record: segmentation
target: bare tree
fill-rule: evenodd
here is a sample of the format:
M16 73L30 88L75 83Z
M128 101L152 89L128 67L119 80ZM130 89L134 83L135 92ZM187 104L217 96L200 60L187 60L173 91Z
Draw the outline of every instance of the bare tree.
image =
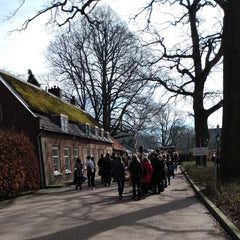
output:
M205 84L209 74L220 60L222 56L223 50L221 42L221 29L215 33L207 35L198 32L200 19L198 18L198 14L202 9L213 6L212 1L192 0L174 1L176 0L152 0L148 2L143 10L147 10L149 13L148 24L150 21L155 5L159 3L165 4L170 3L172 7L177 4L178 4L185 9L185 13L173 22L174 25L183 24L181 25L189 24L189 30L191 42L191 45L183 49L179 47L172 51L168 51L162 37L155 41L163 47L163 56L160 58L171 63L171 69L175 69L177 73L181 74L181 78L176 79L179 81L174 81L175 77L174 75L172 79L163 80L162 78L157 78L154 75L154 79L158 81L170 91L176 94L182 94L182 95L193 98L193 107L195 123L196 139L196 145L201 146L205 144L209 136L208 132L207 119L211 114L222 106L222 101L221 101L207 109L204 106L205 97L209 95L209 93L204 91ZM52 17L50 22L57 23L58 26L62 26L72 21L76 16L76 14L80 13L84 15L90 23L99 23L98 19L90 17L90 13L85 11L88 9L91 12L98 2L89 0L73 1L66 0L64 1L54 1L45 8L39 11L33 18L29 19L25 22L25 28L34 19L40 15L50 11L53 12ZM109 116L102 121L105 122L106 126L110 126ZM111 107L106 104L103 104L105 111ZM58 22L60 18L63 22ZM98 24L96 25L100 26L103 24ZM103 100L107 101L107 97Z
M152 113L152 117L151 118L152 122L149 128L151 131L152 135L155 135L158 139L158 143L159 143L161 147L165 147L176 146L176 143L180 136L181 136L182 130L184 127L184 121L180 116L180 115L173 107L169 105L163 106L159 106L155 105L155 109Z
M22 24L22 28L18 30L21 30L19 31L26 29L30 23L40 16L45 14L49 14L49 19L48 24L52 24L61 27L65 25L68 25L68 27L71 27L71 23L74 19L80 15L84 16L90 23L94 23L94 22L89 16L89 15L97 5L99 1L100 0L52 0L41 9L32 17L28 19ZM25 0L21 0L18 7L10 14L9 18L10 18L14 17L25 3L26 2Z
M188 126L186 126L182 128L181 133L179 137L176 142L176 150L181 150L183 152L189 152L189 150L195 147L195 134L194 129Z
M224 11L225 16L224 19L224 72L224 96L223 119L222 158L223 156L222 169L223 175L228 178L235 177L235 176L239 177L239 170L238 172L240 162L235 162L238 158L238 138L240 134L240 128L239 121L240 117L239 110L239 102L240 98L239 91L239 63L240 59L239 30L240 15L239 14L240 4L238 0L213 0L205 1L193 0L191 5L189 0L184 4L184 0L180 1L158 0L152 0L148 2L143 10L149 10L149 14L148 23L150 23L150 19L153 9L155 3L179 3L185 5L192 15L192 20L196 19L196 10L202 5L207 5L211 6L215 1ZM64 21L59 24L68 23L72 20L77 13L88 16L86 11L86 8L90 6L94 7L98 2L93 0L79 0L76 5L72 4L69 0L63 1L54 1L48 6L39 11L33 18L27 20L22 28L26 28L30 22L40 15L50 11L56 14L52 15L51 21L57 23L57 17L61 12L65 12L67 16ZM201 100L199 103L203 115L205 115L205 119L208 114L206 113ZM204 123L204 133L202 137L196 139L204 139L208 135L206 131L206 123ZM212 53L208 51L213 48L211 40L207 45L207 53ZM198 56L201 49L197 48L198 44L199 43L195 42L194 47ZM196 29L192 23L191 27L191 31L196 32ZM207 62L213 62L210 58L206 58ZM200 91L203 85L201 85L199 80L199 85ZM196 66L201 65L200 62L196 62ZM190 74L184 71L181 72L184 74ZM197 98L194 104L198 104ZM202 73L206 73L210 70L202 72ZM183 91L180 87L179 92ZM69 5L68 9L64 8ZM26 0L22 0L23 4ZM221 101L217 106L221 105ZM91 11L92 7L88 9ZM17 12L19 8L15 11Z
M239 67L240 63L240 47L239 43L240 39L240 31L239 27L240 21L240 17L239 13L240 7L240 2L237 0L213 0L205 1L193 0L191 5L189 1L179 1L180 4L184 4L190 11L189 17L195 17L196 9L203 6L213 6L216 2L220 8L221 7L224 13L224 18L222 36L223 41L218 49L220 54L214 55L217 57L223 54L224 58L223 65L223 100L223 118L222 139L221 150L222 154L221 159L221 176L225 179L230 179L239 178L240 174L238 170L240 166L240 162L238 160L239 155L238 146L240 131L240 113L239 108L240 96L239 92L240 80L240 71ZM210 39L206 41L205 47L207 57L203 62L198 61L194 62L194 66L198 66L196 70L202 69L198 67L204 62L206 62L204 71L198 71L198 75L196 73L195 78L199 75L208 73L212 70L211 64L215 62L219 58L208 58L212 55L210 49L215 50L213 47L217 42ZM197 47L200 46L197 41L193 41L193 54L196 56L203 56L198 54L203 52ZM203 120L204 126L206 126L205 120L208 115L209 111L199 111L200 114L195 114L195 127L196 125L196 117L198 115L201 120L201 116L205 116ZM195 40L197 40L195 33L197 33L194 22L194 18L189 18L191 23L190 28L192 32L192 36L195 36ZM149 3L144 10L149 10L149 17L151 16L154 3L159 1L149 1ZM202 136L198 134L200 128L196 127L196 140L200 139L205 139L206 135L206 130ZM194 103L197 109L199 105L203 109L202 104L196 99ZM213 110L222 105L221 100L218 104L208 110ZM205 85L202 85L200 80L198 86L196 85L195 89L200 89ZM187 75L192 75L182 69L182 74ZM222 15L221 16L216 16L221 22L223 18ZM171 2L162 0L161 3ZM177 1L172 1L172 3L177 3ZM179 88L179 92L181 92L182 88ZM201 93L197 91L196 94ZM198 20L196 23L199 24Z
M167 44L164 38L160 36L159 32L154 31L155 41L147 44L148 45L155 46L159 52L159 46L161 49L161 55L153 61L151 63L159 65L152 79L159 82L161 84L170 92L175 96L181 95L187 98L191 98L193 102L193 106L196 140L196 145L197 147L206 145L209 138L207 119L210 115L217 110L222 107L222 99L210 107L206 108L204 104L209 96L215 97L221 91L206 91L206 83L209 78L210 73L214 71L214 67L220 62L223 54L222 34L221 23L217 29L206 31L200 23L202 14L204 14L205 8L214 7L210 1L192 0L194 1L184 0L182 1L159 1L164 4L170 2L174 7L177 3L182 9L183 14L171 21L169 26L180 27L182 32L186 30L186 32L182 39L174 47L168 48ZM153 10L154 3L159 2L157 1L150 1L149 5L144 9L149 11L150 16ZM168 75L159 75L159 71L162 74L163 70L168 71ZM159 77L155 77L157 73Z
M147 132L140 132L138 135L137 141L139 148L142 147L143 149L143 151L149 151L157 149L161 148L160 147L160 145L158 141L158 137Z
M98 8L90 15L92 20L98 19L99 23L94 25L82 18L73 25L69 33L65 32L57 36L55 40L50 45L48 53L48 58L55 71L58 72L63 81L70 80L75 89L79 99L81 108L86 109L86 104L91 107L96 119L102 123L105 129L114 133L118 129L123 129L124 116L129 112L130 105L134 103L147 85L147 79L142 78L144 69L141 65L144 60L144 56L140 48L136 37L128 30L126 25L122 22L110 8Z

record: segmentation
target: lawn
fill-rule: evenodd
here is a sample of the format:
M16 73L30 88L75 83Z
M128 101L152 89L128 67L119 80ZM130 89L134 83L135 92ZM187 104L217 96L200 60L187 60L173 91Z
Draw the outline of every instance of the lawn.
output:
M202 166L197 166L194 162L183 162L181 165L184 170L193 181L200 189L219 209L240 229L240 179L236 180L233 182L222 182L218 176L217 178L215 163L211 162L208 162L206 167Z

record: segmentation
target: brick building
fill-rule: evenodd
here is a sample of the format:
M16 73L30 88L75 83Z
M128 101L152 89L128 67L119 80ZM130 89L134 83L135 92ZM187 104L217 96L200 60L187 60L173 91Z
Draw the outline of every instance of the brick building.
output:
M6 72L0 71L0 130L5 128L9 129L13 127L18 131L23 131L30 139L34 147L37 158L39 163L41 179L41 185L44 187L62 180L72 179L74 170L75 160L79 157L84 161L87 155L94 156L97 160L101 154L112 153L113 149L113 142L110 137L93 117L87 113L79 109L75 106L76 102L74 97L69 104L61 100L61 90L55 86L47 92L40 88L21 80L14 76Z

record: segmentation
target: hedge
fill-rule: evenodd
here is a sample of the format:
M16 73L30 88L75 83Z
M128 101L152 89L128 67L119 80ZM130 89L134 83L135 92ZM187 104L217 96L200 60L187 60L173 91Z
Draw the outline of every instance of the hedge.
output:
M39 169L36 157L34 153L34 149L29 139L26 135L22 133L18 133L13 130L5 130L0 132L0 200L15 197L21 195L24 191L36 190L40 188L40 184Z

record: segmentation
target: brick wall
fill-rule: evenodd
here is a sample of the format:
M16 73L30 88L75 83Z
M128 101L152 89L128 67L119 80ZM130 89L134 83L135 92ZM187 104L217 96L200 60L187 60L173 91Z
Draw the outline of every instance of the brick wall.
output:
M73 179L73 177L75 166L75 162L74 149L78 149L79 154L78 156L81 160L83 164L87 153L87 155L93 155L95 158L96 165L101 153L106 154L107 152L112 154L112 144L98 141L94 141L82 138L76 138L75 136L71 136L62 134L58 134L46 132L41 136L41 141L43 156L44 167L46 184L47 185L53 184L59 181ZM53 147L58 149L59 153L59 175L54 174L54 169L52 151ZM70 153L70 166L72 173L66 173L65 165L64 148L68 148Z

